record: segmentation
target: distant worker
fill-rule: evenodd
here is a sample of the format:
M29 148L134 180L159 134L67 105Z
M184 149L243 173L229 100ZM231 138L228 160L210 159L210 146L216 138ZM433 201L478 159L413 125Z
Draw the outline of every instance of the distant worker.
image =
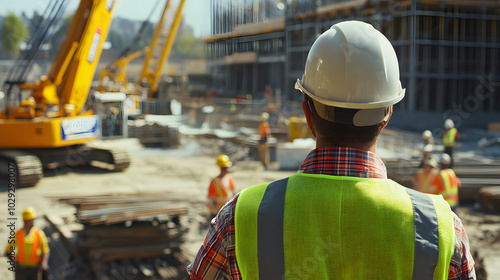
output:
M422 168L425 161L431 159L432 156L433 146L432 144L427 144L423 147L422 154L422 160L420 166L420 168Z
M450 119L446 119L444 124L444 128L445 130L442 135L442 140L444 147L444 153L448 154L449 155L451 160L450 164L450 168L453 168L454 164L454 148L456 144L456 140L460 139L460 135L457 130L454 126L455 126L454 122Z
M452 210L455 211L459 203L458 188L462 187L461 186L461 182L453 170L449 167L451 160L450 156L444 152L440 157L439 162L440 170L440 177L439 175L440 180L438 186L438 191L449 204Z
M317 38L309 51L302 80L297 80L295 87L301 91L304 98L302 107L309 127L316 138L316 148L310 152L296 174L269 184L260 184L243 190L222 208L214 220L194 261L187 269L191 279L471 279L475 279L474 262L469 251L469 241L460 220L442 197L425 194L404 187L388 179L383 162L376 154L379 136L391 117L394 105L404 97L405 90L400 86L398 62L395 51L386 37L369 24L357 21L339 22Z
M417 170L414 176L414 188L418 191L423 193L434 194L439 194L437 183L437 180L439 180L439 175L438 164L433 158L429 158L423 162L423 166Z
M431 131L429 130L425 130L422 135L422 138L424 142L424 145L431 144L431 145L434 144L434 139Z
M33 207L27 207L23 213L24 228L17 230L14 242L8 242L5 254L11 262L15 253L16 273L15 280L42 280L42 275L47 272L48 268L49 250L48 244L46 236L42 230L34 227L34 220L37 216Z
M259 133L258 154L260 160L264 166L265 169L268 169L270 165L270 156L268 140L271 135L271 133L268 121L269 119L269 115L267 112L263 112L265 113L262 113L260 118Z
M232 163L227 155L220 155L217 159L216 163L220 168L220 174L210 182L207 198L208 198L208 202L207 207L213 218L217 214L224 204L231 199L234 195L235 184L232 177L229 173L229 169L232 165Z

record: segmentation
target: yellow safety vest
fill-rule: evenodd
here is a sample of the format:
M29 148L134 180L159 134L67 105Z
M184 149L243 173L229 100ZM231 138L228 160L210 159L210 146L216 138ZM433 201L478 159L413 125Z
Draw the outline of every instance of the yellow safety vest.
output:
M457 180L456 175L452 169L445 169L440 172L440 175L443 181L444 189L445 187L444 192L441 193L441 194L445 200L449 203L450 207L454 207L455 206L459 203L458 190Z
M454 247L454 231L452 214L447 203L440 196L425 194L404 187L390 180L306 174L301 173L273 183L255 186L244 190L238 198L235 213L235 245L237 262L243 279L447 279L449 266Z
M454 146L455 138L457 133L457 129L455 128L450 128L443 136L443 140L442 140L445 147L452 147Z

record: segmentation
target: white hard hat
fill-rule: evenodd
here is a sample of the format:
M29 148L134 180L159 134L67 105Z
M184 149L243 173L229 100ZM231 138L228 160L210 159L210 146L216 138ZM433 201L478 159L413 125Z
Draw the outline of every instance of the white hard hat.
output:
M442 154L441 154L439 159L439 163L443 164L448 165L451 163L451 158L448 154L444 153Z
M423 151L429 153L433 151L433 145L431 144L426 144L424 147Z
M263 112L260 117L260 120L261 122L266 121L269 119L269 114L267 112Z
M432 132L429 130L425 130L422 135L422 138L426 140L429 139L433 138L432 137Z
M425 160L424 161L423 163L430 166L434 168L437 168L438 166L437 162L434 159L430 158Z
M450 119L446 119L444 124L444 128L449 129L454 128L454 122Z
M368 126L377 124L387 119L389 112L388 108L403 99L406 91L401 87L398 60L393 47L386 37L371 25L360 21L346 21L334 25L328 30L318 37L309 51L302 80L297 80L295 88L312 98L316 109L322 118L335 122L343 122L335 117L335 113L325 113L325 106L330 106L351 109L359 109L354 116L351 123L357 126Z

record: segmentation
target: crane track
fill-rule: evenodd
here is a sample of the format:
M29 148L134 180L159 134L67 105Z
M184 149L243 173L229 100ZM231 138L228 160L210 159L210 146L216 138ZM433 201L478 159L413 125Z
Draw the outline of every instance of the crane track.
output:
M17 187L22 187L33 186L37 184L39 180L43 178L43 167L42 163L39 158L35 155L31 153L20 150L0 150L0 164L1 168L0 173L3 178L6 178L10 165L15 165L15 176L16 174L15 181Z

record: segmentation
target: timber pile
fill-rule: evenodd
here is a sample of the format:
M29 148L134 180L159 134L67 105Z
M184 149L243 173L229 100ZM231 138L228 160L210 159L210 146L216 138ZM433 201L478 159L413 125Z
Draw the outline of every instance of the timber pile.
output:
M500 186L495 186L497 187L484 187L480 189L478 196L478 200L481 204L483 207L492 212L500 212Z
M59 197L52 197L60 201L74 206L77 210L75 214L77 220L83 225L83 229L77 232L76 243L68 246L74 260L84 259L93 274L92 279L104 280L119 279L184 279L186 275L186 267L190 262L183 251L182 246L185 240L184 236L188 228L181 223L181 217L188 213L188 202L193 202L191 197L165 193L150 193L151 194L106 195ZM58 228L53 223L51 227Z

